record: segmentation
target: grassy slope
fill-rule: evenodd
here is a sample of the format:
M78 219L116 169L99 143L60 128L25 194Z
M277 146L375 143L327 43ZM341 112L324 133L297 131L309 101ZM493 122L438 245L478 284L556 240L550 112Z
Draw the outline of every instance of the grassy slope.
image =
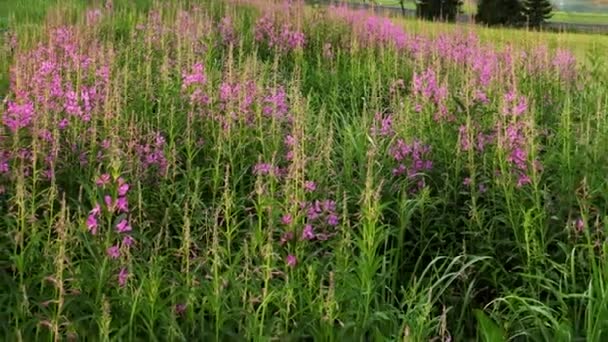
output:
M571 12L555 11L550 21L566 23L585 24L608 24L608 13L587 13ZM399 1L395 0L377 0L378 4L393 6L399 6ZM475 10L475 6L472 1L465 1L465 5L464 8L466 13L473 13ZM415 9L414 1L406 1L405 7L409 9Z
M481 27L473 24L465 24L435 23L431 25L424 21L414 20L407 18L394 17L393 20L400 22L410 31L428 34L438 34L455 30L453 29L475 30L482 41L501 45L509 43L517 45L528 46L535 46L541 44L545 44L551 47L560 47L569 49L580 59L585 59L587 53L591 50L599 49L604 50L608 49L608 35L603 35L567 32L562 33L527 31L518 29ZM380 2L389 3L398 3L394 0L380 0ZM408 6L413 8L413 3L410 1ZM605 15L594 15L600 17ZM604 16L608 19L608 15Z
M509 43L526 46L535 46L541 44L545 44L551 47L561 47L571 49L579 59L583 59L588 51L595 48L604 49L608 49L608 36L604 35L598 35L566 32L557 34L552 32L540 32L501 28L488 28L464 24L435 23L434 25L429 25L422 21L407 19L396 19L403 23L408 29L414 32L428 32L435 34L452 31L456 29L475 30L482 41L489 42L500 45Z

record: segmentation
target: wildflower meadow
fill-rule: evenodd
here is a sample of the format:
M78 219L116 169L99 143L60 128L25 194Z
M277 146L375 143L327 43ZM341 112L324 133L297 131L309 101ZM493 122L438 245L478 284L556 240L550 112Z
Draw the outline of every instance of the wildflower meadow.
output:
M0 39L0 337L7 341L608 341L608 44L570 44L565 34L513 30L511 37L473 25L413 23L339 5L311 6L299 1L229 0L134 1L10 0L15 4Z

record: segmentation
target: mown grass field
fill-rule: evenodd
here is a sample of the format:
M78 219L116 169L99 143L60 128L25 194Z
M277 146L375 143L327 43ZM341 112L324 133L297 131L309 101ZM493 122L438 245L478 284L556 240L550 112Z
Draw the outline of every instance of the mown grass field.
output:
M192 0L188 1L14 1L0 3L3 30L0 49L0 333L6 341L114 340L175 341L603 341L608 339L608 178L608 69L604 36L492 29L380 17L342 7L312 8L296 2Z

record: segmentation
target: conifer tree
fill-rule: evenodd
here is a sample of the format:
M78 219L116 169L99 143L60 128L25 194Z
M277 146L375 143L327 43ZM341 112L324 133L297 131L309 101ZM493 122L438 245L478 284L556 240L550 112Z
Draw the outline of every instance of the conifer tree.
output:
M416 3L416 13L419 18L430 20L455 21L457 16L461 12L461 8L463 4L463 0L418 0Z
M488 25L508 25L510 26L519 25L525 22L524 9L523 5L521 4L519 0L479 0L477 8L476 21Z
M537 28L538 27L552 16L553 7L549 0L525 0L524 4L525 14L527 18L528 26Z

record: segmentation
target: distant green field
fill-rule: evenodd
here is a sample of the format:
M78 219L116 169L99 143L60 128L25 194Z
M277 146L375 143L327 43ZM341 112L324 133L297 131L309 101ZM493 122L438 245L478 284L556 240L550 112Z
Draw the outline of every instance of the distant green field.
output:
M555 22L579 24L608 24L608 13L589 13L571 12L555 11L550 21ZM474 13L476 9L476 5L473 1L467 0L465 1L464 10L467 13ZM382 5L399 7L399 0L377 0L376 3ZM415 9L415 5L414 1L406 1L405 8L410 9ZM361 1L352 1L355 2L363 2ZM371 1L367 1L365 2L371 3Z

